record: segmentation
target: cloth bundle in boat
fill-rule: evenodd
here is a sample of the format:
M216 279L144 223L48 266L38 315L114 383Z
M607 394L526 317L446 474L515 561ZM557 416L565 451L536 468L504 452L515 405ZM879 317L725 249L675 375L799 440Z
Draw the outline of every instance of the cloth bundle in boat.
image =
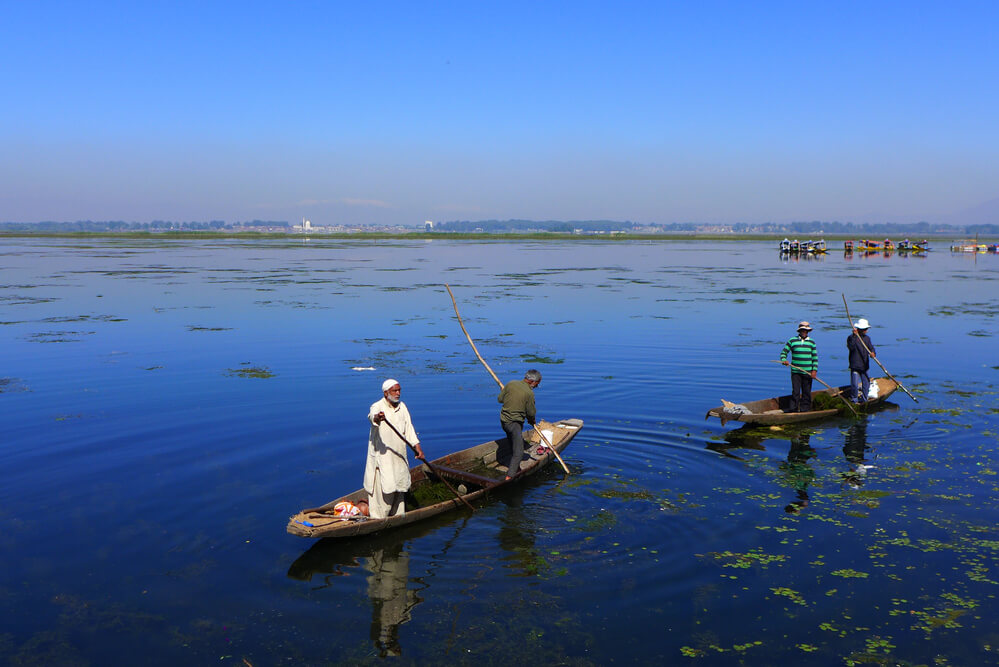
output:
M748 409L745 405L733 403L722 398L723 408L723 412L732 415L737 415L752 414L752 411Z

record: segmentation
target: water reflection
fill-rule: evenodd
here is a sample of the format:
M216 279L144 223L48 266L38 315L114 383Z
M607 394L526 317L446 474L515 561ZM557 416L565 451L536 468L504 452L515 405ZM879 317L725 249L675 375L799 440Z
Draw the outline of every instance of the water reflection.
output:
M808 462L817 455L815 451L809 444L811 434L807 432L801 432L792 436L786 463L781 463L782 480L784 484L794 490L796 498L783 509L788 513L798 513L809 505L810 499L807 492L807 487L815 478L815 471Z
M748 425L724 434L725 442L708 442L706 448L732 458L744 460L731 451L737 449L766 450L764 442L768 440L789 440L787 459L779 467L781 484L793 490L795 498L784 507L786 513L797 514L810 505L808 488L816 478L813 459L818 455L809 442L815 430L799 426L761 427ZM842 449L848 468L839 474L844 484L850 488L857 489L865 483L868 471L874 467L870 453L871 448L867 443L868 419L852 420L846 430ZM899 407L894 404L885 404L890 409Z
M524 512L523 498L526 489L521 485L510 490L502 499L505 509L499 524L497 539L500 547L506 554L505 559L513 563L515 567L527 575L537 575L542 568L547 567L547 561L541 556L536 548L536 528Z
M858 488L865 482L867 471L874 466L868 463L867 453L870 448L867 443L867 429L868 425L866 420L859 420L851 425L845 435L843 451L846 460L849 464L849 470L841 474L844 482L852 488Z
M318 577L320 583L313 590L334 587L339 577L346 577L364 572L367 584L365 591L371 604L370 638L380 657L400 656L404 652L399 639L400 626L412 620L413 609L424 600L429 584L429 577L410 577L410 542L437 529L442 522L430 520L427 524L406 527L383 534L346 541L320 540L298 558L290 567L287 574L291 578L309 582ZM463 520L458 524L453 537L446 542L442 552L446 552L465 524Z
M402 651L398 638L399 626L411 619L411 610L422 600L415 591L408 588L409 574L409 554L403 548L402 542L393 546L375 550L364 561L364 568L369 572L367 592L372 605L372 617L370 631L370 636L381 657L401 655Z

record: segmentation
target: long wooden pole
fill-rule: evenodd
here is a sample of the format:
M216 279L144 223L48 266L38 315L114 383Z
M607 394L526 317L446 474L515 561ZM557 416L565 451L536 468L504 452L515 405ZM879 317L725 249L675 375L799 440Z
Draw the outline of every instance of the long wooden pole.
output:
M470 509L474 512L475 508L458 492L444 476L443 474L436 470L435 466L424 457L419 455L415 448L395 427L387 418L383 420L390 428L405 444L411 448L416 456L420 460L443 481L456 497L460 500Z
M444 284L451 298L456 315L460 326L477 357L482 364L502 390L504 385L481 355L465 326L459 312L455 297L448 284ZM555 456L563 468L567 475L571 473L567 465L552 444L545 436L541 430L535 424L535 429L546 445Z
M888 377L897 383L898 387L900 388L916 402L918 401L907 389L907 388L892 375L887 370L877 357L873 355L861 336L857 335L858 339L871 358L873 358L885 374ZM845 298L845 294L841 294L851 328L851 331L855 329L854 323L849 311L847 302Z
M847 399L843 397L842 392L839 388L835 388L829 385L816 376L815 379L829 389L834 391L834 395L840 398L848 406L855 416L859 416L859 415L854 407ZM810 373L807 371L788 362L787 364L790 368L798 370L804 373ZM776 363L784 365L784 362L776 360L770 360Z
M460 326L477 357L482 364L502 390L504 385L499 379L488 364L483 358L479 352L473 340L468 332L458 311L458 307L454 296L448 284L444 284L451 298L456 315Z

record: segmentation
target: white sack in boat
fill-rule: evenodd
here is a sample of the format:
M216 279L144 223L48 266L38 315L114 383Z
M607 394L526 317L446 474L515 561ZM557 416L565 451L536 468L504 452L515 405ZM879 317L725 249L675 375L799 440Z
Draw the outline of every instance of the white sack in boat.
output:
M879 394L879 388L876 380L871 380L868 395L868 399L874 399L878 398Z

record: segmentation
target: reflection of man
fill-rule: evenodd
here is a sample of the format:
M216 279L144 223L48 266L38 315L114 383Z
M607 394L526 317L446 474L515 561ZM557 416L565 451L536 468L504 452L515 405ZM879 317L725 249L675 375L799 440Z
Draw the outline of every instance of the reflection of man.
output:
M379 657L396 656L401 655L401 647L398 641L399 626L411 619L410 611L420 600L414 591L407 588L409 573L409 555L402 547L402 542L394 546L373 551L371 555L365 559L364 567L371 573L368 579L368 595L372 604L372 619L370 636L379 652Z
M401 386L395 379L388 379L382 384L383 398L371 405L368 417L371 426L369 437L367 459L364 477L364 488L369 496L369 512L371 517L376 519L405 514L405 493L410 487L410 476L406 441L414 445L420 458L423 454L407 408L401 400ZM400 438L391 427L400 433L405 439Z
M502 403L500 419L502 428L509 440L511 447L511 454L507 472L506 479L510 479L519 472L524 450L524 444L522 430L525 419L533 426L536 420L536 413L534 395L534 389L541 383L541 375L539 371L532 369L526 372L523 380L511 381L505 385L498 397L498 401Z
M788 340L781 352L780 359L783 364L792 366L791 371L792 391L789 412L806 412L811 411L811 394L812 380L817 376L817 350L815 342L808 337L812 329L808 321L803 321L798 324L797 336Z
M867 464L865 455L868 448L866 441L866 435L867 421L859 420L850 426L846 434L843 449L846 460L851 464L851 468L848 472L842 473L841 477L853 488L857 488L863 483L867 470L873 466Z
M795 490L798 499L785 506L785 513L799 513L803 508L808 506L810 501L807 491L807 487L815 477L815 473L807 462L815 455L815 450L809 446L810 433L803 433L792 438L786 464L781 464L786 483Z

